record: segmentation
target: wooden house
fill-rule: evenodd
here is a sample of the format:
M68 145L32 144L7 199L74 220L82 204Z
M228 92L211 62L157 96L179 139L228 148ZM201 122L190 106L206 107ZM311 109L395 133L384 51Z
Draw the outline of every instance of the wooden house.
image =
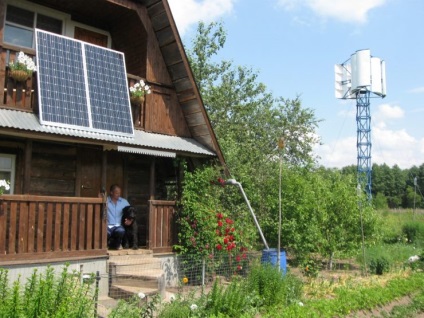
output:
M181 190L181 159L185 159L190 167L214 160L223 162L223 158L189 65L167 1L161 0L0 0L0 85L3 89L0 105L0 178L10 181L11 189L0 196L0 265L61 262L72 260L92 260L105 258L107 253L105 209L104 198L98 193L107 192L111 184L120 184L125 198L138 209L139 245L157 252L171 251L174 235L172 224L176 200ZM82 62L83 80L76 83L77 58L88 59L89 51L68 51L68 42L84 50L90 48L108 54L116 52L123 56L126 90L142 78L152 89L141 104L131 104L128 92L123 93L121 108L115 109L115 93L107 87L100 97L100 109L106 111L113 110L103 122L106 128L96 129L93 123L85 127L81 118L87 116L94 121L94 103L90 86L109 80L112 64L103 61L91 74L86 61ZM10 66L20 51L36 60L38 70L25 80L18 80L12 77ZM120 118L121 110L130 118L129 133L112 130L110 122ZM80 109L80 113L72 115L75 124L63 123L67 111L73 112L73 107ZM53 39L53 43L43 44L40 39L44 33ZM83 85L84 95L79 97L74 86ZM45 118L46 114L58 116L58 120ZM68 53L78 57L64 58ZM52 62L59 63L54 70Z

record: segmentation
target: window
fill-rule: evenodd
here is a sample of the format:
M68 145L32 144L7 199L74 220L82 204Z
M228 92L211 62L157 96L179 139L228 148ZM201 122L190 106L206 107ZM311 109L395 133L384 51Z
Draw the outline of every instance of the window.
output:
M10 189L4 191L4 194L13 194L13 192L15 181L15 155L5 154L0 154L0 180L6 180L10 185Z
M34 29L37 28L58 34L62 34L62 20L57 19L46 15L10 5L7 6L4 36L4 42L18 46L34 48Z

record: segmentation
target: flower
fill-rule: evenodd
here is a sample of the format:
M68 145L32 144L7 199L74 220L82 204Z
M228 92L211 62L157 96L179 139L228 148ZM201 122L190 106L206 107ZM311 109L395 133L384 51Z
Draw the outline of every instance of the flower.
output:
M32 58L25 54L21 51L17 55L15 60L9 63L9 69L12 71L16 70L20 70L24 71L30 75L37 70L36 66Z
M130 88L130 93L131 97L142 97L147 94L149 94L151 93L150 86L145 83L144 80L140 80L140 81L136 83L131 87Z
M183 283L185 284L189 283L187 282L189 281L187 277L184 277L182 280Z
M139 291L138 296L140 299L143 299L147 296L142 292L140 292Z
M5 189L6 191L10 190L10 185L8 181L4 180L0 180L0 195L4 193Z
M192 304L190 307L191 310L193 311L199 308L198 307L196 304Z

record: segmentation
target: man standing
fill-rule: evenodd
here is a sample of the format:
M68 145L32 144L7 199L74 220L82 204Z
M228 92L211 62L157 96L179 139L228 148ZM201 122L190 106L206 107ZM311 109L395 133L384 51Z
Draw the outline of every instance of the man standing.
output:
M107 199L108 221L108 226L107 230L108 238L108 249L118 249L122 248L121 245L122 239L125 233L125 230L121 223L122 216L123 212L123 208L130 205L128 201L121 197L121 188L115 184L110 187L110 193Z

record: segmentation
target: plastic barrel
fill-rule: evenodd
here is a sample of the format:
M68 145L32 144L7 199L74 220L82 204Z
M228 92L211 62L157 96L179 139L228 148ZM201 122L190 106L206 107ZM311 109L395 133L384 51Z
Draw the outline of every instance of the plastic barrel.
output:
M275 248L272 248L268 249L264 249L262 253L261 262L262 263L269 263L273 265L277 265L277 256L278 258L277 249ZM280 268L282 273L285 274L287 266L286 261L286 254L285 252L282 248L280 251Z

